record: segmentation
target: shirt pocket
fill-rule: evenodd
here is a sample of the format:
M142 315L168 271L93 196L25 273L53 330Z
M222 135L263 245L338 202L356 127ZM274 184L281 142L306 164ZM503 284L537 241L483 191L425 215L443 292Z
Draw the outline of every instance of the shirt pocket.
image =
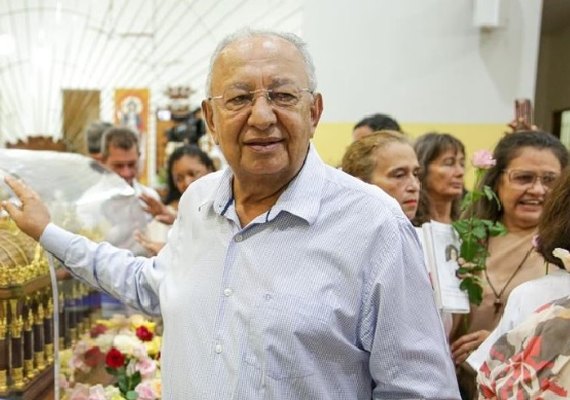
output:
M278 380L301 378L309 376L315 373L314 360L318 358L323 348L322 344L331 331L332 308L325 304L288 295L265 294L256 307L250 321L244 361L248 365L258 370L262 374Z

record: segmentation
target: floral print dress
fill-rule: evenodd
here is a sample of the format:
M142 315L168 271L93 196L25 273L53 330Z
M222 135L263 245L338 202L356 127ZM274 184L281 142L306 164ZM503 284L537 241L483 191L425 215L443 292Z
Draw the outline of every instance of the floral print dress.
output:
M488 358L479 371L477 379L479 391L479 399L496 399L500 400L509 399L538 399L549 400L570 398L570 296L556 300L541 307L524 322L498 339L492 348Z

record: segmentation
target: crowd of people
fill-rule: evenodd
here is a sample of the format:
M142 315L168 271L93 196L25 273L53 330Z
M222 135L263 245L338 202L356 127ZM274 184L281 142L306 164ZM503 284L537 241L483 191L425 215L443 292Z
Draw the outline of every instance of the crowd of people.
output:
M209 156L193 144L179 147L168 158L167 194L163 199L135 179L140 154L136 133L122 127L100 126L88 141L93 156L135 188L150 221L168 225L169 234L158 240L141 231L132 233L148 257L69 233L51 223L49 213L34 191L18 180L7 178L7 183L21 200L21 206L2 204L19 227L65 264L73 275L150 315L160 315L164 322L163 373L164 398L381 399L538 398L554 386L526 385L524 378L505 379L505 373L517 355L530 345L528 339L546 324L560 320L560 309L567 310L570 285L567 262L553 256L554 249L570 249L568 149L552 134L534 129L507 134L498 141L493 153L494 163L480 184L490 186L499 201L483 197L470 212L477 217L504 223L508 234L488 239L486 268L482 275L484 300L467 314L448 315L437 310L415 228L431 220L449 224L461 218L460 204L467 191L464 182L466 156L464 143L449 133L429 132L413 140L389 114L373 114L358 122L339 169L324 165L311 142L323 108L311 58L304 43L294 35L265 31L241 31L223 40L212 57L207 86L208 97L202 104L206 126L229 166L218 172ZM533 382L547 377L564 390L570 388L570 368L542 368L528 378ZM562 358L568 334L541 359L551 363ZM540 318L532 313L552 300L558 314Z

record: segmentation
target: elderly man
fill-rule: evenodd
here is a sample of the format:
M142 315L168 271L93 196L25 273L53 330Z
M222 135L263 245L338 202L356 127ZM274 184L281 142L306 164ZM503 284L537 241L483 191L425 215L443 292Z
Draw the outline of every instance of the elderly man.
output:
M8 204L4 206L22 230L38 240L67 265L75 276L101 287L148 313L161 314L165 325L162 357L164 399L459 399L455 375L414 230L396 202L385 193L324 164L310 143L322 111L322 97L316 90L315 70L303 43L295 35L245 31L224 40L213 55L207 89L210 96L203 104L205 119L231 168L200 178L181 198L179 213L167 244L155 259L135 258L128 252L92 242L54 226L37 196L19 181L7 179L24 204L20 209Z

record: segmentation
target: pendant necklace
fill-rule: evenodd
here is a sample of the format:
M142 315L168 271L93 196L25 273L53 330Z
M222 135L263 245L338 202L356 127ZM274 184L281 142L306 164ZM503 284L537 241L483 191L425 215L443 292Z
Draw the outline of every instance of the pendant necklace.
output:
M510 277L508 279L502 289L498 293L497 291L491 282L488 276L486 268L484 271L486 280L493 293L495 299L493 304L495 308L494 313L498 314L503 306L503 302L501 298L504 292L514 278L520 270L530 255L534 247L531 247L525 254L521 261Z

